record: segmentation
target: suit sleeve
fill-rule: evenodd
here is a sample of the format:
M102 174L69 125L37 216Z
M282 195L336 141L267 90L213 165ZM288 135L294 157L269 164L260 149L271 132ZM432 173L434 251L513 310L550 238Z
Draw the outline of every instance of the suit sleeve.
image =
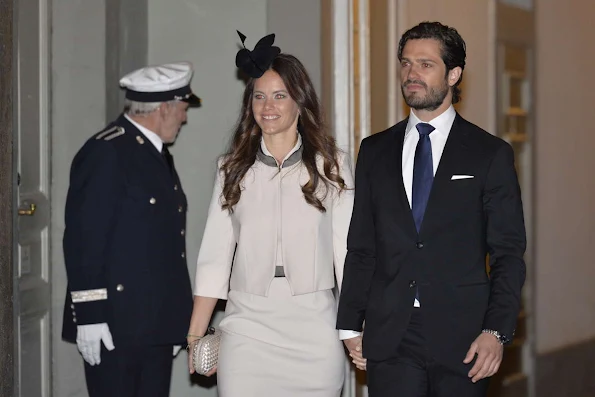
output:
M484 320L484 328L495 330L512 340L521 304L521 290L525 280L526 269L523 257L526 247L526 238L522 205L520 189L514 165L514 156L512 148L507 144L502 146L496 154L489 169L483 198L484 212L486 219L486 240L490 257L490 267L491 289L489 304Z
M221 208L222 198L223 179L221 169L222 159L218 164L218 170L209 209L208 216L197 260L194 295L222 299L227 299L233 257L236 244L231 217L228 211Z
M347 236L353 208L354 192L354 183L352 171L351 162L347 155L342 155L340 162L340 175L343 179L346 186L346 189L339 193L334 195L332 214L333 249L334 259L335 275L337 283L338 289L341 292L343 276L345 259L347 251Z
M110 144L100 141L91 145L74 160L71 172L71 178L65 211L65 218L66 229L64 241L65 262L71 299L76 308L76 320L78 325L102 323L107 321L106 305L108 297L107 292L106 263L108 246L119 200L121 196L121 189L116 150Z
M355 172L355 192L353 212L347 238L347 253L345 261L343 280L339 303L337 323L337 328L343 330L361 331L363 325L370 287L376 264L375 229L370 184L368 173L368 163L369 149L364 140L360 149Z

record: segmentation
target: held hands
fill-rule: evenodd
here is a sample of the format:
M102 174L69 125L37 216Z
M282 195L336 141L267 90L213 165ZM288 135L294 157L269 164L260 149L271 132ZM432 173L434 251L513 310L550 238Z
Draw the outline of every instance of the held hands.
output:
M366 366L367 360L363 357L362 352L362 336L357 336L357 337L346 339L343 341L345 345L349 352L350 358L351 356L352 361L359 370L366 370Z
M484 378L493 376L498 370L502 360L503 354L503 347L495 336L488 333L481 333L471 345L463 362L467 364L471 363L476 353L478 355L475 363L471 370L469 371L468 376L472 381L474 383Z
M112 336L109 330L107 323L101 323L97 324L81 325L77 326L77 336L76 341L78 349L86 362L92 366L100 364L101 360L100 354L101 350L101 342L103 342L107 350L111 351L115 348Z

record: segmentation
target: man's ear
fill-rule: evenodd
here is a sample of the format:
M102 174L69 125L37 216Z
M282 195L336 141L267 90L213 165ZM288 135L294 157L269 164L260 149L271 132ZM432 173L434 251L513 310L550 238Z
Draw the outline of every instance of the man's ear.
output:
M159 111L160 116L163 118L168 115L169 111L170 111L169 106L170 105L166 102L162 102L164 103L161 103L158 109Z
M460 79L463 71L461 67L455 67L448 72L448 83L450 87L454 86Z

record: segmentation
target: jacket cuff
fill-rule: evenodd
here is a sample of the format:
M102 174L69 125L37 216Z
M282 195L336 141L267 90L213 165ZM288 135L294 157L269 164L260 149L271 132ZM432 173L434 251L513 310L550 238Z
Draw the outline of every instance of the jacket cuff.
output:
M107 289L103 288L104 289L99 289L76 291L71 292L71 303L70 308L72 311L72 318L74 323L81 325L103 323L107 322L107 318L106 314L107 308Z
M483 325L483 329L491 330L495 331L505 339L509 343L512 341L515 333L516 325L518 318L518 311L514 317L508 316L502 316L492 315L488 314L485 319Z

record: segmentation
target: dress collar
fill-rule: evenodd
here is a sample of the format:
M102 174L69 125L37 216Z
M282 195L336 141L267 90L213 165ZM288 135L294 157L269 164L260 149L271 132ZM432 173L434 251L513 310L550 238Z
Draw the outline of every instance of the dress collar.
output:
M264 164L268 166L279 168L285 168L293 165L301 161L302 157L303 148L301 135L298 133L298 138L296 144L292 150L286 155L282 162L280 166L279 165L274 157L269 151L266 147L265 143L263 138L261 138L260 146L257 152L257 159Z

